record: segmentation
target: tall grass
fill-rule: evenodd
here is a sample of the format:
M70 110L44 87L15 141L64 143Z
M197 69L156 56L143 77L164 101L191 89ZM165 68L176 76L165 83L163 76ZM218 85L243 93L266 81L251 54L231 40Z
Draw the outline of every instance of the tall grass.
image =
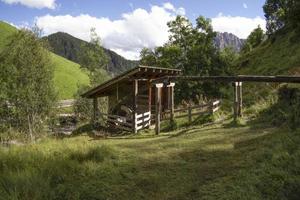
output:
M149 132L144 135L128 136L103 140L99 140L85 136L79 136L62 139L45 139L36 144L0 149L0 199L157 199L295 199L299 197L300 171L300 151L299 147L300 137L299 131L291 132L285 129L253 128L247 126L226 128L221 124L202 128L198 126L185 127L175 131L155 136L153 132Z

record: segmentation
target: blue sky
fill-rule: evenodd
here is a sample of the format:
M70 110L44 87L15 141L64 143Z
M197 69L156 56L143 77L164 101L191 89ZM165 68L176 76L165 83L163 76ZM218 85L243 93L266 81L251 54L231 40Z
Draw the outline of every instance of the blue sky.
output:
M265 0L166 0L168 1L156 0L149 1L143 0L111 0L107 1L97 0L0 0L0 20L6 21L19 27L25 26L29 27L36 23L43 29L45 35L60 31L66 32L85 40L89 40L89 29L94 26L103 41L103 45L130 59L137 59L140 49L144 47L152 48L162 44L168 39L168 30L166 26L166 22L171 20L178 14L185 15L193 22L197 16L202 15L212 19L213 26L216 31L225 32L231 32L244 39L257 25L265 26L263 10L262 9Z

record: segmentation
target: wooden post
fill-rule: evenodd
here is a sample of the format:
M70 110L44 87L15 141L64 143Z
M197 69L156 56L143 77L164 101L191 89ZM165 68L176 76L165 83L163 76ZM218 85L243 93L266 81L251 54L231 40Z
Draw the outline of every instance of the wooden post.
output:
M137 103L138 87L138 80L133 80L133 106L132 121L132 127L133 133L137 133L137 123L136 125L137 118L136 120L137 112Z
M116 93L117 103L119 103L119 84L117 82Z
M174 89L175 83L171 83L167 86L168 88L168 109L170 109L170 122L174 121Z
M163 86L163 84L156 84L156 92L155 90L156 94L155 99L156 99L155 104L156 108L155 119L155 130L157 136L160 132L160 128L161 112L161 89Z
M192 109L190 105L188 107L188 122L191 123L192 121Z
M242 117L242 82L238 82L237 92L238 104L238 111L237 113L238 117Z
M98 106L98 98L96 97L94 98L93 99L93 113L92 122L94 125L97 121L99 111Z
M152 102L151 104L152 98L152 87L151 80L149 80L148 85L148 110L150 113L149 128L151 125L151 121L152 107Z
M239 83L238 82L234 82L233 84L234 90L234 103L233 107L234 111L234 120L236 121L238 117L238 91L237 87Z

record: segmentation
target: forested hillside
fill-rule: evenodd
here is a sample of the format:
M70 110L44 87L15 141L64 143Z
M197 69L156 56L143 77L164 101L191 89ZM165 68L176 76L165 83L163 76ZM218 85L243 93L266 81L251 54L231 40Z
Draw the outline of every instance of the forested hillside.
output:
M44 38L48 40L48 41L51 47L51 49L54 53L70 60L74 62L79 63L79 57L80 53L82 50L82 45L87 44L87 42L86 42L66 33L58 32L59 33L52 34ZM120 73L132 68L138 65L138 61L134 61L128 60L124 58L116 53L108 49L104 48L103 47L105 54L106 54L108 58L107 71L112 75L120 74Z
M62 57L55 54L51 53L51 59L53 63L54 67L54 82L57 93L59 99L68 99L73 98L73 95L77 92L78 86L83 85L89 85L89 78L85 70L81 69L79 65ZM17 29L14 27L4 22L0 21L0 52L4 47L4 46L10 42L9 36L13 34Z

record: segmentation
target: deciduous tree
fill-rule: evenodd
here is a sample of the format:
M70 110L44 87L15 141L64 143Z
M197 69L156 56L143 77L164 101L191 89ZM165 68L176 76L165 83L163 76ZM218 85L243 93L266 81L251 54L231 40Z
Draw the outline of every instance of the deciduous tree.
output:
M49 52L47 49L47 45L41 40L31 31L23 29L13 34L10 39L11 41L2 52L0 56L0 88L1 103L6 106L6 113L9 113L1 123L17 128L29 134L31 138L39 131L42 124L50 112L55 101L55 93L53 81L53 76L54 70L50 58Z

